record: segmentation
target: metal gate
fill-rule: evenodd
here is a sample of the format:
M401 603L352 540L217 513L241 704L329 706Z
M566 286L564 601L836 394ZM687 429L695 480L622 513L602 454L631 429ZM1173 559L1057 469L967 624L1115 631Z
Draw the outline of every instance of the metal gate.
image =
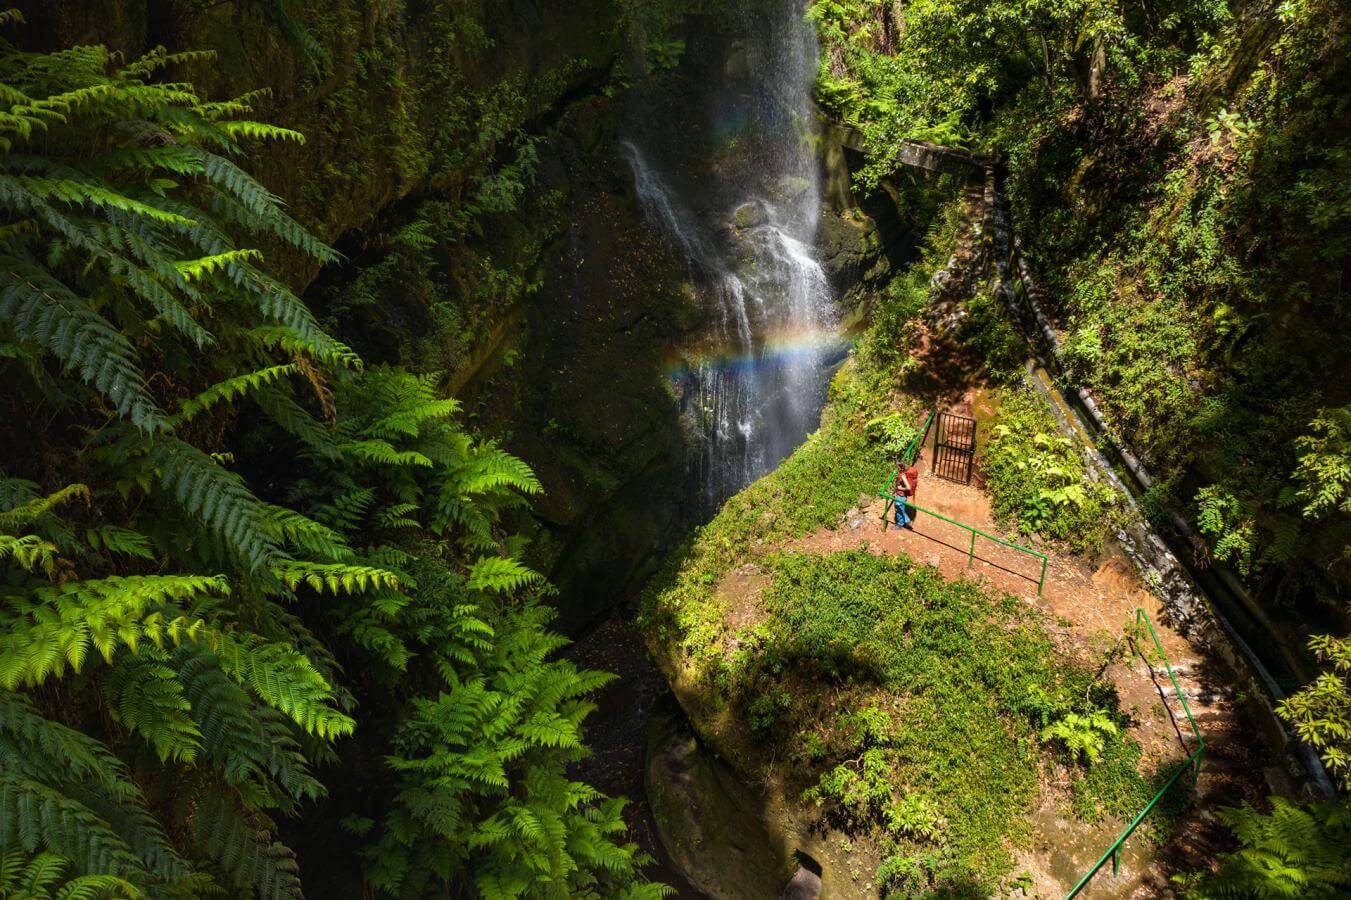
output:
M946 412L938 415L933 473L944 479L970 485L973 476L976 441L976 424L974 419Z

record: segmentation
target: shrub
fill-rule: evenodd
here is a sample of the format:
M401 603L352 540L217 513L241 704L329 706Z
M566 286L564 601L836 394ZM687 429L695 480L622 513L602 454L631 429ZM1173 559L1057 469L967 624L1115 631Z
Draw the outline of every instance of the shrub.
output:
M1095 552L1100 549L1108 528L1115 497L1111 487L1088 479L1085 464L1073 442L1060 434L1052 414L1028 391L1007 391L1002 394L997 424L992 430L981 463L986 488L993 501L995 516L1002 522L1013 522L1020 532L1062 542L1073 552Z

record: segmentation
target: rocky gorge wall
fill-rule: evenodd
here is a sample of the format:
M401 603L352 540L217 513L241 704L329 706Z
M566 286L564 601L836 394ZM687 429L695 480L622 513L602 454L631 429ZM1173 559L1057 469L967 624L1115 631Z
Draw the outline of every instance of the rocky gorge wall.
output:
M732 16L671 17L679 4L670 2L653 21L673 22L659 35L618 0L510 0L506 2L308 2L289 4L294 23L274 18L263 3L200 4L171 0L107 4L85 0L64 4L20 3L26 21L15 39L42 48L101 42L132 58L154 47L213 50L216 58L171 67L167 77L193 81L203 96L219 100L262 88L255 117L302 132L306 142L249 146L249 169L287 202L296 218L346 255L345 263L322 270L272 249L269 260L369 363L390 362L443 373L444 389L462 400L474 426L532 464L546 489L523 526L534 538L528 559L559 587L560 627L574 634L645 579L687 523L682 504L686 443L664 367L677 344L704 316L672 251L642 221L618 144L660 114L674 135L693 132L706 111L683 106L700 80L728 62L707 48L725 47L741 24ZM841 294L863 282L880 283L890 256L905 252L909 234L885 195L859 210L850 194L847 153L829 135L821 149L833 209L821 226L824 261ZM693 141L662 151L698 184L703 144ZM684 58L651 60L652 50L683 40L693 49ZM291 23L313 39L313 47L289 31Z

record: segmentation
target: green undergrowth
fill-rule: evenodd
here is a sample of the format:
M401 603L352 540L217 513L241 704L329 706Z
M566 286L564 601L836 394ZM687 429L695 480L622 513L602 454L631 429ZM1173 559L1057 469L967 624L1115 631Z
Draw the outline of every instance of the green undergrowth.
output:
M836 524L844 512L879 489L891 463L883 443L869 438L868 424L896 414L918 420L921 414L918 404L898 414L889 404L887 383L877 371L852 360L838 373L830 388L830 401L819 428L777 470L731 498L712 521L696 531L646 593L644 621L664 646L672 640L695 657L713 651L721 636L721 615L714 588L722 575L749 561L758 561L772 545Z
M1000 392L999 412L986 440L980 464L986 492L990 495L996 519L1027 536L1038 535L1075 552L1093 553L1100 550L1113 522L1117 499L1114 490L1106 483L1089 480L1084 458L1071 439L1063 435L1045 401L1026 389L1009 388Z
M1133 815L1153 793L1113 689L1058 653L1042 628L1041 616L1016 599L965 581L952 582L903 556L878 557L863 549L824 555L784 551L785 542L837 524L864 494L874 493L892 464L888 450L923 410L904 401L898 385L905 369L870 349L871 334L835 379L821 428L778 469L734 497L672 560L644 595L640 624L702 729L742 772L762 771L819 812L824 822L881 849L878 883L886 895L990 896L1013 865L1012 849L1029 836L1027 818L1052 767L1070 772L1072 812L1087 820ZM719 587L725 575L752 573L760 586L739 597Z
M1097 711L1114 726L1097 761L1085 768L1072 767L1084 815L1125 814L1142 791L1122 787L1143 784L1136 770L1140 749L1121 737L1124 724L1113 692L1081 667L1064 664L1041 629L1038 617L1011 595L991 595L970 581L948 582L936 571L903 557L878 557L864 550L821 556L781 554L769 560L774 582L762 601L768 618L734 655L725 677L734 696L792 695L794 703L780 709L772 731L784 735L798 776L817 782L804 793L833 821L878 828L891 855L892 889L990 887L1011 863L1007 847L1027 835L1026 811L1038 793L1040 768L1049 756L1069 756L1057 739L1043 737L1045 725ZM835 705L821 692L798 688L802 682L843 688L857 703Z

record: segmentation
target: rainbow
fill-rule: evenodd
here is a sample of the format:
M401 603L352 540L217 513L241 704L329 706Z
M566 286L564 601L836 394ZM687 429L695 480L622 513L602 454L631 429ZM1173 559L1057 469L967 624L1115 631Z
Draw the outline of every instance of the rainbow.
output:
M723 373L742 373L783 364L795 359L818 358L827 353L842 352L852 344L852 340L839 332L801 329L764 336L761 343L752 351L724 346L676 354L668 358L663 369L669 378L678 379L693 371L713 371Z

